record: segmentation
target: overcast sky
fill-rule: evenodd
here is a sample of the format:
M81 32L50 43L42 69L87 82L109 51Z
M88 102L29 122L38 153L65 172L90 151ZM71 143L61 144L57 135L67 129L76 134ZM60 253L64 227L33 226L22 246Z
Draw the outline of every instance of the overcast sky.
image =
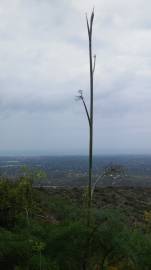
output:
M93 37L93 50L97 57L94 90L94 123L94 154L151 153L151 14L151 0L145 0L34 0L0 0L0 154L26 153L37 154L88 154L88 123L81 103L74 100L78 89L84 89L85 100L89 103L89 75L88 42L85 18L85 12L89 13L95 6L95 15Z

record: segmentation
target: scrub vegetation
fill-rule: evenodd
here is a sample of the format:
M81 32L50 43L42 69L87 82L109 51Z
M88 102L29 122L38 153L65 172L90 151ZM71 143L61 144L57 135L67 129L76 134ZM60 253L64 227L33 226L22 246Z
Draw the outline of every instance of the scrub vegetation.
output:
M86 189L40 189L33 188L31 176L24 175L14 183L4 179L0 179L0 269L11 270L45 270L49 269L54 270L103 270L128 270L144 270L151 270L151 222L150 201L147 201L147 191L143 190L112 188L100 188L95 190L92 203L91 220L91 224L87 225L87 205L88 193Z

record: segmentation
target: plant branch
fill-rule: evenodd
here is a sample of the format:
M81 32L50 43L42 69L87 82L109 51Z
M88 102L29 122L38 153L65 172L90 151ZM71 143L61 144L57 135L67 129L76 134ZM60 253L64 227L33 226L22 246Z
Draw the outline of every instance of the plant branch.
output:
M88 110L86 103L84 99L83 92L82 90L77 91L79 92L79 96L78 94L77 99L83 100L82 101L84 106L88 121L90 127L91 123L90 118Z
M106 175L104 172L102 175L98 176L98 177L95 182L92 188L91 195L91 199L93 196L93 194L95 189L98 182L106 176Z
M88 36L90 35L90 28L88 20L87 13L86 14L86 20L87 24Z
M91 124L90 118L86 104L84 100L84 98L82 98L82 100L86 113L89 124L90 127Z
M93 74L94 74L96 62L96 55L94 55L93 58L94 58L93 67Z

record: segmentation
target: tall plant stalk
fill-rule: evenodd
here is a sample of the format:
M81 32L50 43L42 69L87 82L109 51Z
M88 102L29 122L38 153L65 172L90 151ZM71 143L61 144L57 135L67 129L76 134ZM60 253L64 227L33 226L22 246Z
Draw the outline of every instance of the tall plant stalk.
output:
M89 62L90 82L90 107L89 111L88 109L83 96L82 90L79 90L79 94L78 99L79 97L82 101L84 106L88 121L89 125L89 171L88 190L88 217L87 222L89 227L90 223L91 212L92 200L92 196L91 198L92 192L92 178L93 158L93 95L94 75L96 59L96 55L92 56L92 32L94 16L94 9L91 14L91 15L89 20L86 13L87 30L88 32L89 52Z

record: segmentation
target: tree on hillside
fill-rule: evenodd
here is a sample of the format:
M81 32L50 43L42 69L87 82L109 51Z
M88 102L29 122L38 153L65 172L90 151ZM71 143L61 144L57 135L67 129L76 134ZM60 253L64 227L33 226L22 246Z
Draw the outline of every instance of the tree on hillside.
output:
M89 172L88 191L88 226L90 222L91 203L92 185L92 178L93 158L93 87L94 75L96 59L96 55L92 56L92 32L94 16L94 8L91 14L90 18L89 20L86 13L86 19L88 35L89 49L89 59L90 79L90 110L88 110L86 103L84 99L83 92L82 90L79 90L79 95L76 97L82 101L84 106L88 121L89 127Z

